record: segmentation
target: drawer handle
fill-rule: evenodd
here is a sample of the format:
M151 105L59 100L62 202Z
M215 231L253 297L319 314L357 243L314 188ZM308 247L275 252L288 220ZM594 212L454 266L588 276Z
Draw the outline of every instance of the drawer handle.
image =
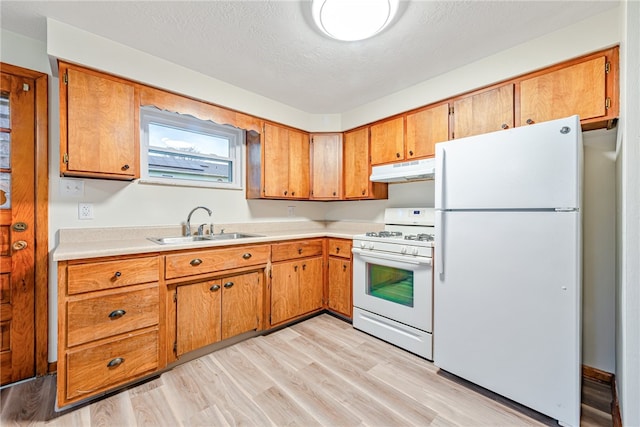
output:
M110 318L113 320L113 319L117 319L125 315L126 313L126 311L121 309L119 309L111 312L108 316Z
M202 264L203 261L200 259L197 258L190 261L190 263L191 266L197 266L201 264Z
M298 254L302 254L303 249L301 248L298 249Z
M526 123L529 124L529 125L534 123L534 121L530 118L526 120Z
M121 277L122 273L120 271L116 271L114 274L114 277L117 278Z
M212 286L208 289L212 292L218 291L220 289L220 285L216 284Z
M338 253L340 252L340 247L336 247L335 252Z
M509 127L509 125L505 123L504 122L501 126L502 129L508 129Z
M250 253L245 253L242 255L243 259L247 260L251 258L252 256L252 254Z
M108 362L107 367L109 368L113 368L118 366L124 363L124 358L118 357L119 358L115 358Z
M223 286L226 288L230 288L234 286L234 282L233 282L229 281L231 282L226 282Z
M127 164L124 164L121 169L124 171L126 171L131 167Z

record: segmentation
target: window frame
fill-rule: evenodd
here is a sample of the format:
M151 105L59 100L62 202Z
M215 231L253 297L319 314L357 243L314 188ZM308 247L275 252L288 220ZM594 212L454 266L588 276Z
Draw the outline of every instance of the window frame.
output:
M246 134L245 130L229 125L218 124L210 120L201 119L190 115L160 109L153 106L140 106L140 170L141 176L139 181L146 184L223 189L244 190L244 148L246 144ZM193 180L180 178L149 176L149 149L154 150L149 144L149 123L171 127L189 132L191 131L222 138L229 139L229 157L224 159L229 161L231 169L230 182L222 182L210 180ZM214 159L216 156L202 156Z

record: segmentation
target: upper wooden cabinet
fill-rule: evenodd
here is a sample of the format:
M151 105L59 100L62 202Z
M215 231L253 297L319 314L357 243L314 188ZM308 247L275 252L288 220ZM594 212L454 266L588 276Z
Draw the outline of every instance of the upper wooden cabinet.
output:
M370 126L370 150L371 164L374 165L388 163L398 161L404 159L404 116L376 123Z
M310 150L308 134L265 122L263 137L263 158L262 165L263 197L284 199L308 199L310 194L309 174Z
M342 196L342 163L343 155L342 134L338 133L330 134L311 134L311 198L318 200L339 200Z
M496 88L477 92L456 100L453 103L453 121L452 138L460 138L514 127L514 84L507 84Z
M374 183L370 181L371 166L369 160L370 156L369 143L369 128L365 127L344 133L343 150L343 165L344 199L386 199L388 196L388 184L384 183Z
M613 119L618 116L618 105L617 98L614 94L617 87L617 60L617 50L612 49L608 51L586 57L571 64L545 70L525 79L520 82L520 125L526 125L560 118L577 114L580 118L583 128L589 129L593 123L601 123Z
M435 154L435 143L449 140L449 104L442 104L435 106L426 108L407 114L406 119L406 149L405 158L409 160L415 158L433 157Z
M61 62L59 70L60 77L60 99L61 175L70 176L131 180L139 177L139 145L138 90L134 84L125 80Z

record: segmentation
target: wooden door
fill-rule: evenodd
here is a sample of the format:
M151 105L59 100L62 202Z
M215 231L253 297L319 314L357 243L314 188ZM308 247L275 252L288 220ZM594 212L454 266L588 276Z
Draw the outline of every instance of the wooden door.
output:
M374 124L370 127L371 149L371 164L374 165L404 160L404 117L397 117L397 118Z
M0 302L0 381L2 385L35 376L35 256L36 203L35 196L35 139L36 135L35 100L35 79L2 73L0 108Z
M176 336L177 341L176 355L180 356L188 352L219 341L221 337L221 305L222 285L220 280L215 280L180 286L177 287L177 304L176 311L177 325Z
M606 58L605 55L545 74L525 80L520 83L520 125L526 125L561 118L577 114L582 121L607 115L606 102Z
M271 315L270 322L272 326L295 317L300 313L299 290L299 274L298 272L300 263L297 261L291 261L272 264L271 293Z
M318 134L312 135L311 154L311 175L312 191L311 195L313 199L340 199L342 195L342 134Z
M61 154L62 158L61 169L63 174L73 176L87 176L108 177L120 179L132 179L139 177L138 166L139 160L138 143L139 139L138 112L136 105L136 90L134 86L118 79L105 76L89 70L62 67L60 71L61 76Z
M260 329L262 314L262 292L263 274L261 270L256 272L246 273L228 277L222 279L222 339L226 339L246 332Z
M350 260L333 257L329 257L328 272L328 308L333 311L337 312L346 316L351 317L352 306L351 297L352 286L351 277L351 264Z
M317 257L300 260L298 264L300 265L299 272L300 275L299 280L299 314L304 314L322 308L323 284L322 257Z
M344 164L343 169L345 198L364 198L369 196L370 190L370 183L369 178L370 174L369 155L369 128L361 128L344 134Z
M284 128L266 123L264 133L264 196L281 198L288 195L289 185L289 137L288 130Z
M449 137L449 104L443 104L438 106L429 108L407 115L406 122L407 131L406 134L406 158L409 159L435 156L435 144L443 141L447 141Z
M289 197L296 198L308 199L310 195L310 152L309 135L298 131L289 130L289 164L288 177Z
M503 86L485 91L454 101L453 107L454 111L453 136L455 139L514 127L514 88L513 84L508 84Z

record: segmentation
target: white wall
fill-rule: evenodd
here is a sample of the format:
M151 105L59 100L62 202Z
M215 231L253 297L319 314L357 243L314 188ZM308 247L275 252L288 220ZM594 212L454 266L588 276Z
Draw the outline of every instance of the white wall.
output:
M617 150L617 234L616 288L617 292L616 331L616 376L622 421L624 426L640 426L640 120L640 34L640 1L623 2L621 7L620 24L623 34L621 45L621 119L619 125L620 129Z
M610 11L601 15L451 72L338 117L306 114L159 59L54 21L49 21L47 52L65 59L129 78L312 131L344 129L439 99L576 56L613 45L619 41L617 16ZM183 221L190 208L202 204L213 209L215 222L266 221L288 221L287 206L296 205L297 219L360 220L381 222L384 207L427 206L433 205L433 182L421 182L390 185L388 201L324 202L246 201L242 192L230 190L207 190L85 179L85 197L75 199L60 196L57 79L52 77L49 84L53 87L50 102L51 126L50 159L50 245L55 246L57 230L61 228L110 227L129 225L173 225ZM602 301L599 295L610 287L610 283L601 284L611 268L606 254L610 245L593 245L601 252L592 254L595 263L584 286L599 288L587 290L593 297L586 301L584 312L594 314L593 324L585 327L584 356L591 366L610 371L614 365L614 353L608 339L614 332L606 319L612 319L611 300ZM42 64L47 61L42 44L4 32L0 61L45 71ZM600 148L595 151L593 172L599 191L612 185L599 179L601 168L607 164L600 158L607 149ZM94 202L95 219L82 221L77 219L77 202ZM55 360L56 322L55 304L50 304L50 361ZM56 273L52 265L50 279L51 302L55 302ZM601 234L585 230L585 243L600 238Z

